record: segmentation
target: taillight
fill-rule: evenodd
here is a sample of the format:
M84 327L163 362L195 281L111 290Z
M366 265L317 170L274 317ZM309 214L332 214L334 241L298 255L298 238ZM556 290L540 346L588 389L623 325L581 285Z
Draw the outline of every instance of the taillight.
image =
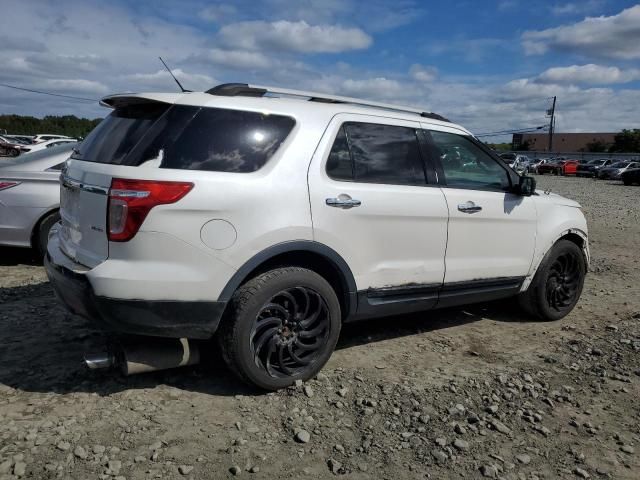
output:
M19 185L22 182L5 180L0 180L0 191L3 190Z
M108 215L107 219L108 237L109 241L126 242L135 236L150 210L155 206L174 203L181 199L193 188L194 184L189 182L181 182L123 179L113 178L109 194Z

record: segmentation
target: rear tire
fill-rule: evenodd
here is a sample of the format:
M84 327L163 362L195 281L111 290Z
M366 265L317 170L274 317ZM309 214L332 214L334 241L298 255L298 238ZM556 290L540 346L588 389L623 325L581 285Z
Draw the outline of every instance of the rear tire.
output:
M231 301L218 333L218 341L224 360L232 371L248 384L267 390L276 390L291 385L297 380L307 380L315 376L327 362L335 348L341 328L341 310L335 291L325 279L313 271L297 267L286 267L272 270L253 278L237 290Z
M60 215L58 211L48 214L40 220L35 230L33 240L33 247L40 260L45 256L47 249L48 238L50 230L60 219Z
M518 296L518 300L521 307L534 318L544 321L558 320L569 314L578 302L583 288L586 271L586 262L580 247L568 240L559 240L545 256L527 290Z

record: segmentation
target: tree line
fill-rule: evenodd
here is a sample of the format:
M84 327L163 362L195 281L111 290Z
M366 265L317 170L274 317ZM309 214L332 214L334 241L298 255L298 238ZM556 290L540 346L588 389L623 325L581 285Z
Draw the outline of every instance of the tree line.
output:
M640 129L625 129L615 135L613 145L608 145L600 141L596 141L586 144L587 151L592 152L630 153L635 153L640 152Z
M45 133L52 134L64 135L76 138L83 138L103 119L99 118L94 119L80 118L73 115L55 116L47 116L40 118L11 114L13 115L0 115L0 133L20 135L33 135Z

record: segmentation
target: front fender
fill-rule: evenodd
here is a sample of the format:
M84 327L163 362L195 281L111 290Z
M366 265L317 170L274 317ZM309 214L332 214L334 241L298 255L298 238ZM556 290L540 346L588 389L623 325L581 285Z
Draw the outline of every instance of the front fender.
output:
M529 272L522 286L521 291L525 291L531 283L543 260L552 247L562 238L579 239L587 266L590 262L590 254L588 240L588 232L586 220L580 208L558 205L557 203L545 200L538 207L538 222L536 246Z

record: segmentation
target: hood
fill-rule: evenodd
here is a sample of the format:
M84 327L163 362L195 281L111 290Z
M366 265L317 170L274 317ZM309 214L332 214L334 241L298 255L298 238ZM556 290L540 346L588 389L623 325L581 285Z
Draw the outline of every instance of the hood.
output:
M555 193L546 193L540 190L536 190L537 196L543 200L543 201L547 201L557 205L572 207L577 208L581 208L581 205L575 201L562 196Z

